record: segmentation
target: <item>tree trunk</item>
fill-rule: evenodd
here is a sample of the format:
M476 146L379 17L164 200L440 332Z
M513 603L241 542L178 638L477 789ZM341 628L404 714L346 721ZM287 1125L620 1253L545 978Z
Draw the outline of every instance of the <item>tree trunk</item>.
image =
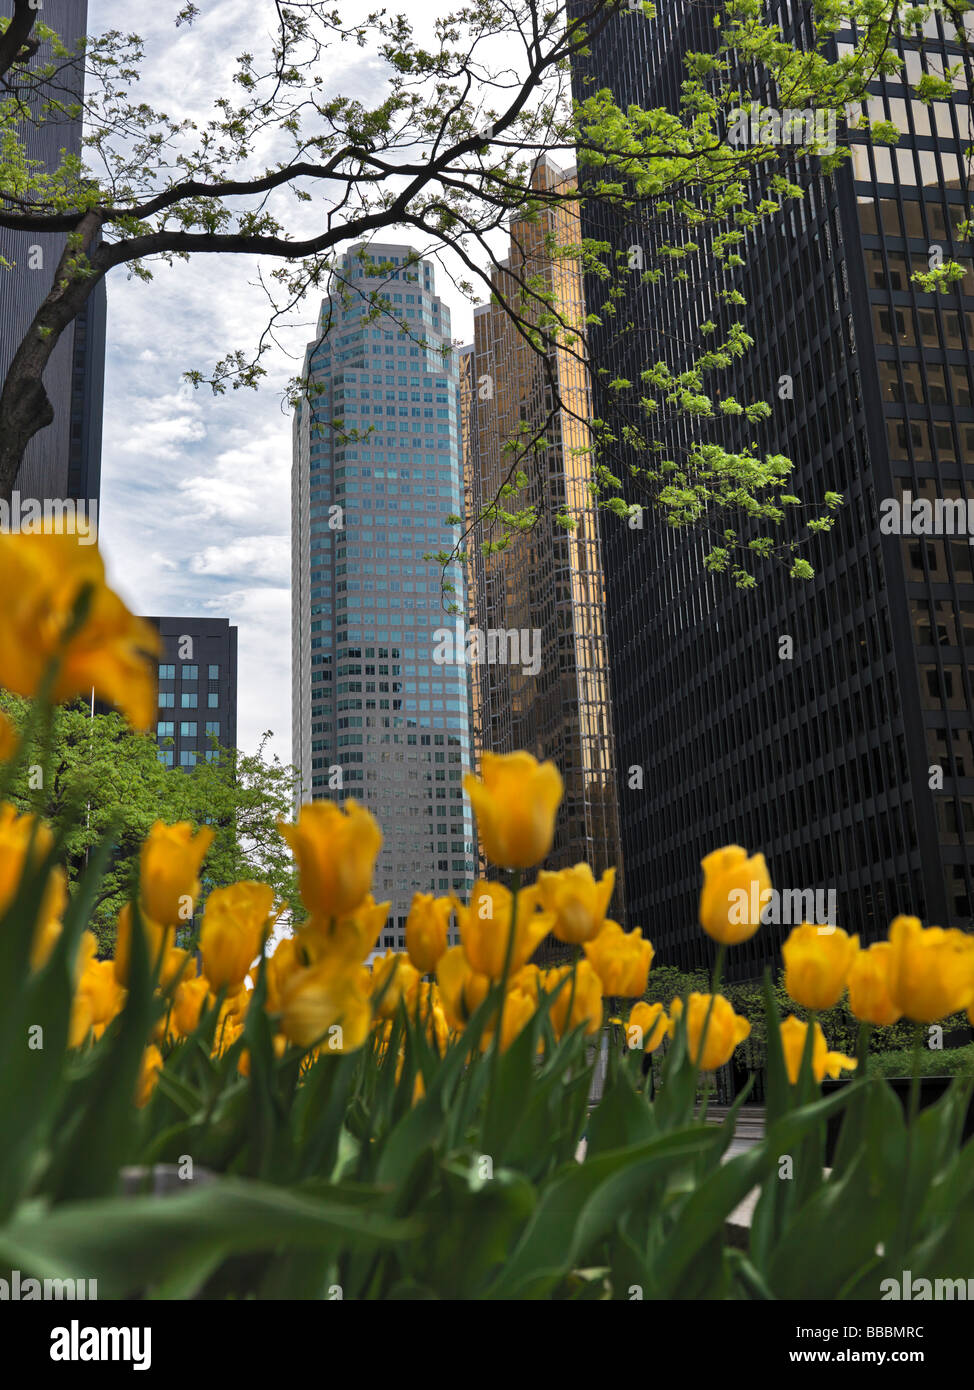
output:
M43 374L62 333L75 318L105 270L105 263L98 264L98 252L87 261L87 268L80 272L72 265L78 258L85 259L102 226L97 214L89 213L82 219L61 256L51 289L39 308L9 367L0 394L0 500L10 502L18 471L30 440L54 420L54 411L43 383Z

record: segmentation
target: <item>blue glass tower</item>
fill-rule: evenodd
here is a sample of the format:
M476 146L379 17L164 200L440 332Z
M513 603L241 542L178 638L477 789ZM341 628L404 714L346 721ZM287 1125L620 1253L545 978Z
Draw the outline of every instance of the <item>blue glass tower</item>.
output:
M375 874L375 897L392 900L391 916L379 945L403 947L405 919L414 891L467 893L474 870L472 815L462 793L462 777L470 766L470 712L466 666L443 658L443 631L456 629L443 597L441 566L422 557L451 547L457 533L446 518L463 511L458 363L451 339L450 314L435 293L434 266L409 246L371 243L353 246L341 259L321 309L317 338L307 349L304 374L309 386L295 412L292 487L293 762L302 772L305 799L354 797L378 818L385 838ZM450 565L451 600L463 610L465 599L462 567Z

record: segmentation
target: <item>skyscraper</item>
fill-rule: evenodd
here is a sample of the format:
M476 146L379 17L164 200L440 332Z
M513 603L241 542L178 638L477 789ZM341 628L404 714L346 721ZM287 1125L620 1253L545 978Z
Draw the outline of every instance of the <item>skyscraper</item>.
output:
M642 532L604 514L603 532L623 842L630 913L651 923L659 960L702 966L708 945L692 923L703 853L730 842L767 850L776 887L834 894L838 924L873 941L897 911L970 928L974 883L974 581L969 540L884 534L881 517L900 496L965 500L974 494L974 416L970 367L974 338L974 283L970 274L948 295L926 294L908 277L929 266L932 248L965 257L955 229L966 216L967 73L954 101L923 107L894 76L871 84L870 116L887 113L903 133L895 151L856 141L854 162L830 180L801 163L790 171L808 188L805 198L747 237L745 268L725 275L746 297L745 323L755 345L719 386L739 401L766 399L774 407L759 444L794 460L794 491L807 502L832 489L845 498L834 530L812 542L813 580L799 584L782 568L764 567L756 591L742 592L704 569L702 538L649 519ZM612 21L575 71L576 92L609 86L618 103L676 107L684 54L714 45L710 15L679 0L653 21L639 14ZM629 378L658 357L680 369L680 347L714 311L703 249L687 261L688 281L645 284L638 275L614 321L591 329L592 359L611 374ZM901 49L908 81L965 59L936 16ZM651 254L660 234L653 224L593 206L586 209L585 231L620 250L637 243ZM791 928L780 921L731 953L730 969L738 978L756 975ZM772 6L786 40L804 43L806 12L789 1ZM730 426L698 426L731 447L745 439ZM595 412L612 409L600 377ZM854 38L848 31L834 36L841 52ZM589 308L596 311L601 289L592 283Z
M302 772L305 797L359 800L378 818L385 836L374 879L376 898L392 901L390 921L380 946L403 946L405 920L414 891L467 893L473 880L473 817L462 793L462 778L471 763L468 674L455 640L456 619L448 609L464 604L464 576L458 563L448 568L449 600L444 599L442 566L423 557L452 547L456 532L445 522L461 509L458 357L451 344L450 313L435 292L434 266L408 245L358 244L342 256L320 314L317 339L308 347L304 369L309 388L295 413L292 477L292 570L293 762Z
M215 756L213 738L224 748L237 748L237 628L226 619L191 617L150 617L146 620L155 625L161 634L163 648L159 663L157 739L160 745L160 757L166 766L188 769Z
M598 516L588 489L591 404L586 373L576 353L558 347L545 361L514 325L498 299L474 309L474 342L463 356L465 471L468 522L498 495L516 461L508 444L527 425L526 441L541 433L546 447L526 450L524 466L531 483L519 504L535 506L539 519L533 530L506 549L484 556L481 543L501 536L479 523L470 534L470 624L479 631L505 634L494 655L510 656L509 636L518 634L517 660L474 665L475 736L482 747L501 754L523 748L557 764L565 781L565 795L556 824L556 838L545 866L553 869L588 861L597 875L612 864L620 871L611 912L621 915L623 903ZM564 247L579 242L578 205L566 202L544 208L537 220L514 220L508 257L491 278L500 295L510 303L524 284L545 285L555 296L561 317L580 333L584 314L580 263L550 255L549 239ZM545 158L536 167L532 181L538 189L575 188L574 176ZM565 529L554 520L559 514L572 517L574 530Z
M54 410L54 421L30 441L16 484L23 497L94 501L99 498L105 347L106 292L103 279L93 290L82 313L63 332L44 375L44 384ZM0 255L11 267L0 271L0 383L39 306L50 288L65 242L64 234L26 233L0 229ZM52 112L25 131L26 156L50 171L57 167L65 153L76 158L81 152L82 118ZM39 21L56 32L71 53L87 30L87 0L47 0L38 10ZM62 60L60 99L66 101L71 91L84 92L83 62ZM12 0L0 0L0 15L8 17L13 13ZM49 44L42 44L35 62L42 63L49 58Z

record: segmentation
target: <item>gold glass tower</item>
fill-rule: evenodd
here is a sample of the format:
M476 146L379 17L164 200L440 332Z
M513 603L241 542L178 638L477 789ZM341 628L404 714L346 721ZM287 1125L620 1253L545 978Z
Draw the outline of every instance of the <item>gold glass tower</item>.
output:
M468 524L495 498L516 463L531 479L516 506L534 506L539 518L533 529L502 550L484 557L482 542L501 537L486 523L475 524L467 537L468 625L486 633L518 634L520 661L473 663L473 738L475 754L525 749L558 765L566 784L548 869L588 861L597 875L610 865L617 865L617 884L610 911L619 917L623 898L598 514L588 491L590 396L580 348L556 347L545 357L526 340L496 299L475 309L474 343L461 352L461 392ZM537 219L512 222L510 253L492 278L500 297L515 301L526 284L540 284L553 292L562 320L581 330L584 314L580 263L552 250L577 244L581 236L575 203L545 207ZM545 159L534 170L536 188L575 187L574 176ZM528 440L540 432L545 447L526 450L522 461L509 445L518 433ZM489 643L488 650L511 652L512 641ZM568 514L576 524L570 531L556 521L558 514ZM525 661L526 642L533 658Z

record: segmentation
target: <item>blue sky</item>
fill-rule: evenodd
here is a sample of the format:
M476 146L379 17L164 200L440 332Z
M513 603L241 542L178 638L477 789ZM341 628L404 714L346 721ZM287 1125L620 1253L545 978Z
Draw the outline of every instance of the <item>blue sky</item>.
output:
M259 392L239 391L215 398L207 387L195 391L181 379L190 368L205 370L231 349L252 350L266 321L266 298L257 284L257 262L248 258L201 257L192 263L156 264L151 285L116 269L108 278L108 334L100 534L110 578L132 608L143 613L228 617L239 629L239 743L252 750L263 730L274 731L273 750L290 758L290 415L282 406L282 387L298 368L304 345L312 333L317 302L306 303L283 335L283 348L264 360L269 372ZM140 96L178 117L206 118L213 95L230 90L234 56L244 49L261 49L275 7L264 0L199 0L202 17L191 29L173 27L177 3L133 7L118 0L89 0L89 31L135 26L147 45ZM336 91L375 96L377 73L368 55L344 46L336 73ZM467 336L473 316L441 274L437 286L452 308L456 334Z

